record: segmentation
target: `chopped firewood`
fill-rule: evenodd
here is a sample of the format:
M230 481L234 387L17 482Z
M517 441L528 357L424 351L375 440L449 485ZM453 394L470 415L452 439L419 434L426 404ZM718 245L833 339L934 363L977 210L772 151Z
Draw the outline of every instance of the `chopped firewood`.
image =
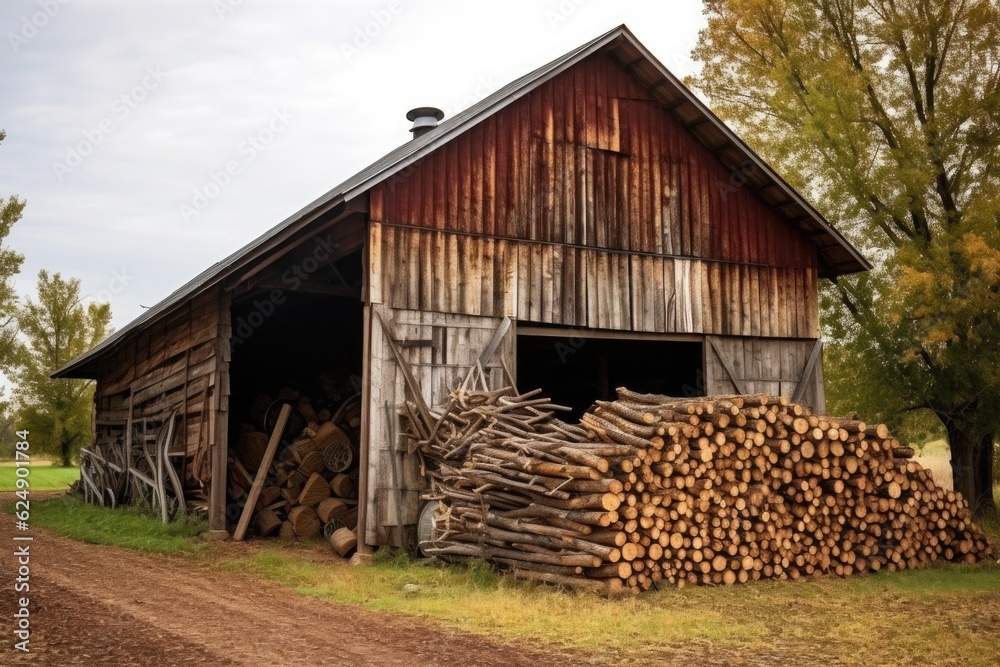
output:
M678 398L620 390L618 401L597 403L576 426L554 418L557 407L536 392L505 391L454 391L449 409L427 424L416 409L404 410L404 429L423 454L429 496L440 500L434 538L420 545L426 555L483 557L511 570L516 576L597 590L642 592L659 583L729 585L767 578L791 579L820 574L846 575L888 569L914 568L938 560L972 563L992 555L991 549L961 494L937 487L930 473L911 459L913 451L893 439L884 424L867 425L854 415L843 419L815 415L785 398L761 395Z
M330 497L330 487L328 483L322 476L317 473L313 473L305 484L297 500L297 504L302 506L313 507L317 505L323 500Z
M357 542L357 537L353 529L345 528L340 528L333 533L330 538L330 542L334 549L340 556L345 557L356 548Z
M339 473L331 480L330 485L333 494L338 497L345 498L350 498L354 491L354 485L348 474Z

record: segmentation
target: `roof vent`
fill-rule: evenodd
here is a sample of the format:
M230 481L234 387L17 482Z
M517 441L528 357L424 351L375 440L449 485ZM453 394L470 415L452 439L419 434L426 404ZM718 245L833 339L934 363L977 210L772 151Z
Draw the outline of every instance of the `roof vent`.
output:
M419 107L410 111L405 115L408 120L413 121L413 125L410 130L413 134L414 140L438 126L439 121L444 118L444 112L439 109L432 107Z

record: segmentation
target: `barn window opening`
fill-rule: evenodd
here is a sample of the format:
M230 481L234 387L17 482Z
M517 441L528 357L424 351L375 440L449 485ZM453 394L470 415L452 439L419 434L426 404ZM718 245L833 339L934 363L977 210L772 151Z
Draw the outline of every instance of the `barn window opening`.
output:
M700 396L705 394L703 375L702 344L698 342L593 338L576 333L566 334L519 333L517 340L517 372L519 389L523 391L539 388L556 403L573 408L572 417L577 419L597 400L614 400L616 387L625 386L635 391L680 396Z
M363 360L363 305L360 298L362 274L360 250L335 261L306 263L310 255L286 262L233 301L229 415L229 450L226 517L228 529L233 532L243 514L251 488L261 469L267 443L284 404L291 405L288 421L271 464L263 471L264 483L252 512L248 535L305 538L356 525Z

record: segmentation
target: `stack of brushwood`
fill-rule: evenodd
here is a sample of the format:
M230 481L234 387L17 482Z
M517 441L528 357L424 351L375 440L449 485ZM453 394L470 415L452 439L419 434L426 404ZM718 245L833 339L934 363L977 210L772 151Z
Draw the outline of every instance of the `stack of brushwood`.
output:
M242 513L248 493L258 475L264 474L264 483L255 504L252 525L257 535L264 537L276 534L285 539L303 539L324 535L343 556L355 546L349 538L355 535L357 520L358 451L357 436L360 419L360 402L356 397L348 398L337 411L314 410L309 402L286 397L273 401L259 421L272 431L276 405L291 403L293 408L285 433L298 433L291 441L281 445L267 470L261 470L270 435L260 430L244 430L230 448L228 519L235 523ZM331 539L339 532L338 540Z
M885 425L869 426L857 418L818 417L786 399L757 395L683 399L618 390L618 401L598 403L574 426L553 417L559 408L536 391L520 395L508 389L494 392L455 392L447 410L428 425L408 410L406 435L425 458L430 498L440 500L433 539L420 543L425 555L481 557L505 567L519 577L610 592L645 590L661 582L680 587L690 584L728 585L765 578L792 579L823 574L847 575L887 569L913 568L935 560L974 563L991 552L962 495L939 488L928 471L909 459L914 452L891 437Z

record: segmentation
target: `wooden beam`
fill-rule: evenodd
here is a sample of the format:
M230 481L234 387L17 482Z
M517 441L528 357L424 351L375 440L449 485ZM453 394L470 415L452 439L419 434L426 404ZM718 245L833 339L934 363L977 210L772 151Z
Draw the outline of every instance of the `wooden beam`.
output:
M822 340L817 340L814 345L805 365L803 372L795 391L791 399L792 403L797 403L801 401L804 395L808 381L813 374L822 350Z
M275 453L291 411L290 403L283 403L274 428L253 482L237 526L233 534L233 539L241 542L244 538L257 501L262 490Z
M723 352L716 342L715 338L709 337L708 340L712 348L715 352L734 385L738 394L745 394L747 393L741 380L738 378L730 360Z
M374 310L389 343L398 365L404 377L405 382L411 393L424 422L429 424L435 421L431 416L429 408L425 401L419 384L413 375L410 367L394 337L394 331L382 316L380 310Z

